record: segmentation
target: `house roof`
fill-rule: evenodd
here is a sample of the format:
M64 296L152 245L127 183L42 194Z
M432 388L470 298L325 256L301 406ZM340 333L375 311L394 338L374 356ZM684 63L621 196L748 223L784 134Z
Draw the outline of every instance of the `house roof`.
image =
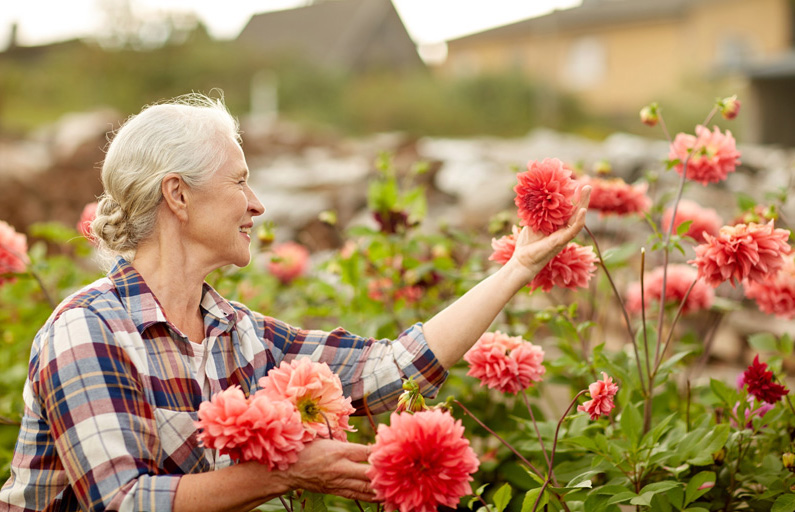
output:
M303 7L264 13L253 16L237 39L242 43L256 46L261 51L271 53L284 52L297 54L316 62L324 62L348 68L358 66L366 57L367 52L379 51L382 58L386 52L391 65L406 66L424 66L414 44L390 0L325 0Z
M535 33L596 27L600 26L675 18L682 16L687 8L699 0L585 0L580 6L562 10L556 10L546 15L528 19L452 40L447 43L459 41L478 42L515 37Z

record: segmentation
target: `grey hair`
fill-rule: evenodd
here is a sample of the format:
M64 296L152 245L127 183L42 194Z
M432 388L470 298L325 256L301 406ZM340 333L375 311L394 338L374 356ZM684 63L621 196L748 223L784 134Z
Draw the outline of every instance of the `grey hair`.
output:
M140 243L153 234L157 216L157 208L162 200L161 182L168 173L176 173L191 187L203 185L226 160L225 146L230 138L240 144L239 124L227 109L222 97L215 99L196 93L191 93L160 103L147 106L138 114L130 117L116 133L109 145L102 168L101 177L104 188L91 229L98 243L100 255L108 258L119 255L131 262Z

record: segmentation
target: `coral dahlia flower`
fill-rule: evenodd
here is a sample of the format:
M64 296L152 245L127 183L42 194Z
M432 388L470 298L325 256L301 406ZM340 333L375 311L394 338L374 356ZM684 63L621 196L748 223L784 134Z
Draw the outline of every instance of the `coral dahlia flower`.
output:
M4 221L0 221L0 285L11 280L2 274L21 273L25 271L29 262L27 254L28 247L25 235L15 231L13 227Z
M620 216L645 213L651 206L652 202L647 194L648 184L644 183L633 185L627 184L622 178L612 178L608 179L583 176L578 180L584 185L590 185L592 188L589 205L589 209L599 211L601 216L616 215Z
M666 304L681 304L691 285L696 279L698 274L696 269L687 265L670 264L668 268L666 284ZM682 309L682 313L686 314L710 308L714 300L714 290L700 279L693 287ZM664 268L660 266L644 276L644 289L645 304L648 309L653 301L659 303L662 295L662 284ZM640 312L642 304L640 281L630 284L627 294L627 309L632 312Z
M349 417L355 410L351 405L351 398L344 396L339 376L332 372L327 364L314 362L307 358L301 358L288 362L282 362L278 368L271 369L266 376L261 378L258 383L260 387L255 396L264 395L273 400L287 400L297 408L305 429L304 441L308 442L317 437L329 438L329 427L334 438L343 441L347 439L346 431L354 431L353 427L348 423Z
M470 482L479 465L479 461L464 434L464 427L447 412L440 410L428 410L412 414L404 413L393 413L390 418L390 425L379 424L375 442L368 460L371 466L367 471L377 498L383 500L387 511L396 509L402 512L435 512L438 506L456 507L461 497L471 493Z
M748 392L759 400L773 405L790 392L783 385L773 382L773 372L766 369L768 364L759 362L759 356L757 355L752 363L743 374L744 385L748 387Z
M759 282L745 281L744 286L745 296L756 301L758 307L762 312L775 315L782 318L795 319L795 261L790 257L785 259L785 264L777 273L769 275Z
M304 430L299 413L292 404L284 400L273 401L264 396L246 398L239 386L233 386L213 396L210 401L206 401L200 404L196 426L200 430L198 437L202 444L208 448L218 450L220 454L229 454L232 459L238 461L256 461L269 467L283 470L297 460L298 454L304 447Z
M488 259L504 265L509 261L515 251L516 241L521 230L519 227L514 225L512 228L512 234L504 236L499 239L492 239L491 245L493 250L492 254Z
M775 228L771 220L768 224L740 224L722 227L716 237L705 235L705 243L695 247L696 258L687 262L696 265L699 277L715 288L724 281L730 281L733 287L745 279L752 281L763 281L767 276L775 273L785 265L785 256L792 252L788 243L789 231Z
M484 333L471 349L464 356L465 361L470 365L467 375L480 379L481 385L506 393L511 393L515 394L532 386L534 382L540 382L546 370L543 365L544 353L542 348L531 343L518 336L511 337L497 331Z
M307 248L293 241L280 244L274 246L272 251L273 257L268 266L268 270L272 274L284 284L288 284L305 273L308 267L309 257L309 252Z
M565 168L562 162L555 158L546 158L542 162L532 161L528 163L528 170L517 175L518 183L513 189L516 193L515 202L523 225L528 225L535 231L548 235L565 225L575 210L574 200L578 192L577 182L573 179L571 170Z
M703 185L722 181L726 179L729 173L734 172L739 161L740 153L736 148L736 144L731 132L727 130L724 136L716 126L713 132L699 124L696 128L696 136L680 133L676 136L671 146L669 156L671 160L680 160L675 167L680 176L683 172L684 164L687 158L687 179L699 182Z
M95 218L98 205L97 201L86 204L81 214L80 220L78 222L76 228L81 235L93 244L97 244L91 230L91 224Z
M592 420L597 420L601 414L608 415L615 406L613 401L615 396L618 391L618 387L606 373L602 371L603 380L595 382L589 385L589 392L592 399L578 406L577 410L587 412Z
M676 216L674 223L674 234L681 223L688 221L692 221L685 236L693 237L697 242L702 243L705 241L703 234L704 232L712 236L717 236L721 227L725 224L715 209L701 207L698 203L685 199L681 199L677 207ZM662 231L667 232L669 228L673 211L671 207L664 211L662 218Z
M581 246L572 242L565 247L547 263L529 284L532 290L539 288L546 292L554 286L572 289L579 288L586 288L596 268L597 257L591 246Z

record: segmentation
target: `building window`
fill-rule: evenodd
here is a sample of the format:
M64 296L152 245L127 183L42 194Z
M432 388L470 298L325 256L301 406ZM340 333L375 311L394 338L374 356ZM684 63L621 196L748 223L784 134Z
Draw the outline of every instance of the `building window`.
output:
M568 87L574 90L585 90L595 87L604 79L606 72L606 51L603 43L595 37L589 36L576 39L568 51L565 64L565 77Z

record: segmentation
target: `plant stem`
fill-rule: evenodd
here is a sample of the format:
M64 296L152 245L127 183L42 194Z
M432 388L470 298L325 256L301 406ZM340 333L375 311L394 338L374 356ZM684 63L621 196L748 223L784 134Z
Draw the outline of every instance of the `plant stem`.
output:
M644 341L645 353L646 374L648 379L650 389L653 385L651 377L648 340L647 333L647 325L645 311L645 292L644 285L645 263L645 248L641 248L640 288L641 292L641 306L642 328Z
M528 399L525 390L522 390L522 395L525 403L528 410L541 448L547 465L550 465L550 460L544 445L542 437L538 428L536 420Z
M279 496L279 499L287 512L292 512L292 510L288 505L282 496Z
M368 397L364 396L362 397L363 401L363 406L367 417L372 429L373 429L373 433L377 431L377 426L367 403L367 398Z
M672 341L675 327L681 315L687 300L692 290L698 281L697 277L691 284L684 296L680 304L676 314L672 322L671 327L665 342L663 350L661 351L661 355L659 359L655 361L655 366L652 378L656 377L657 372L671 341ZM658 339L658 347L660 345Z
M543 474L531 463L522 455L509 443L479 419L457 399L453 401L462 408L464 412L474 419L480 426L486 430L510 450L538 476L543 478Z
M481 502L488 512L491 512L491 510L487 503L483 500L482 496L478 495L476 495L480 502Z
M558 422L555 433L551 455L550 454L549 470L547 476L535 501L531 512L536 512L542 496L550 481L552 474L552 467L556 450L560 427L571 409L577 402L580 396L587 392L587 390L581 390L573 399Z
M591 238L594 244L600 264L604 271L612 288L620 306L624 317L628 333L634 350L637 367L642 389L644 388L641 365L634 331L633 331L630 318L620 294L607 268L597 242L596 238L587 226L584 226L584 228Z

